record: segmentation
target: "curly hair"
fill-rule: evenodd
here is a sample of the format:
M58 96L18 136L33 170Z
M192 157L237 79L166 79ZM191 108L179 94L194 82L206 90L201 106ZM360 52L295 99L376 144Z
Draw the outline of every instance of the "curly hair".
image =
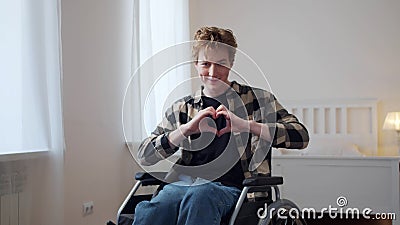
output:
M236 39L232 31L233 30L214 27L200 27L195 33L194 38L195 42L192 48L192 55L193 59L197 62L198 57L200 49L204 47L207 48L217 48L222 45L228 45L229 59L232 66L234 61L237 45Z

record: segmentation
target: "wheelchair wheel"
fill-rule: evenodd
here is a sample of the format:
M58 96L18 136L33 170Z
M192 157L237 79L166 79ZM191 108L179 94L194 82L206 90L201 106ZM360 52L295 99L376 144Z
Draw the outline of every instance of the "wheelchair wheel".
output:
M301 217L301 212L297 206L292 202L286 199L279 199L268 206L264 215L260 220L258 224L259 225L307 225L306 221Z
M294 219L287 217L289 218L283 219L278 218L274 218L267 224L270 225L306 225L306 223L302 218Z

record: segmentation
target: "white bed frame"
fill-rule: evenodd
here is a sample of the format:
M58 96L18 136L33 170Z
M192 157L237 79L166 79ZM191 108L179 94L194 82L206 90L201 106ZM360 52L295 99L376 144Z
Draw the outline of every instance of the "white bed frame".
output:
M336 203L337 197L344 196L348 201L348 205L344 208L357 208L361 210L371 208L374 213L395 213L399 218L400 206L400 200L399 157L379 157L377 139L377 100L332 100L330 101L281 101L284 107L297 116L299 120L303 122L308 129L310 136L310 144L306 150L282 150L273 152L272 167L273 174L283 176L285 181L281 188L283 197L293 200L302 208L313 208L317 210L330 206L340 208ZM355 145L361 154L354 154ZM392 224L400 224L400 219L398 218Z
M346 149L353 148L357 148L364 155L378 155L377 126L377 101L372 99L366 99L364 100L329 100L323 101L319 100L293 101L282 101L283 106L290 112L297 116L299 120L303 122L309 131L311 142L305 154L318 155L341 155L346 154Z

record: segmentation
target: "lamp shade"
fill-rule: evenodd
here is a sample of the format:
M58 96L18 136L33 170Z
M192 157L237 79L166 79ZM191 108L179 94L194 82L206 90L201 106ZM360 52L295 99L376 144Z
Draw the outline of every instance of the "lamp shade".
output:
M386 117L383 127L384 130L395 130L400 131L400 112L389 112Z

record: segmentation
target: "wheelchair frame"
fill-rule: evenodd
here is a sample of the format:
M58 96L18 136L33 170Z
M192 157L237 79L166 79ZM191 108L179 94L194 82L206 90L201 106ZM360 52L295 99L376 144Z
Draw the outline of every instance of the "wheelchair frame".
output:
M258 218L258 225L262 225L282 223L282 218L278 218L277 214L271 215L270 214L272 208L277 209L281 208L288 212L292 208L300 209L294 203L286 199L281 199L280 192L278 186L279 185L283 184L283 177L275 176L261 176L244 179L243 183L244 188L243 188L227 225L234 225L241 209L246 199L248 199L248 194L254 192L268 192L271 186L274 190L275 196L275 200L272 199L272 196L269 196L271 201L267 208L263 218ZM159 180L155 177L165 177L166 172L157 172L149 173L139 172L134 176L137 181L129 193L120 207L117 214L117 225L121 225L122 217L123 213L131 202L135 196L136 191L142 186L160 185L167 184ZM302 218L298 218L297 222L291 220L293 224L307 224ZM116 225L111 220L106 225ZM158 193L157 191L151 196L154 197ZM267 200L264 199L263 203L266 204ZM287 223L288 219L285 220Z

